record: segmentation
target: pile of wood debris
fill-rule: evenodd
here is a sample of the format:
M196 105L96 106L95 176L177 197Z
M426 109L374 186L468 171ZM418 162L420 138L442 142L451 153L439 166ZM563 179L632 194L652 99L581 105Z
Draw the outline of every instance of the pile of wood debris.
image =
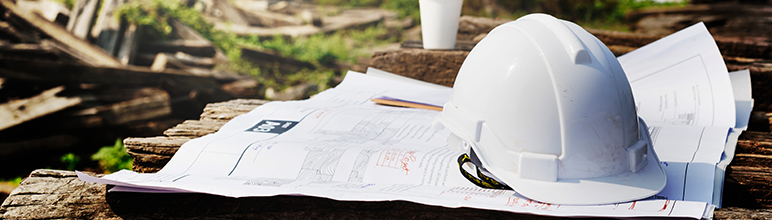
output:
M15 166L20 161L18 155L28 155L32 152L47 152L60 155L80 146L114 142L118 137L159 135L163 130L189 118L196 118L207 103L240 98L266 98L258 96L257 81L250 77L213 69L216 65L228 61L226 56L211 42L189 27L176 20L168 21L173 30L171 36L160 40L147 39L140 28L113 15L118 6L132 0L77 0L72 10L52 0L0 0L0 141L0 166L8 165ZM351 9L320 13L323 7L304 6L294 2L267 0L184 0L189 6L198 8L215 26L241 35L274 36L299 36L329 32L345 28L356 28L396 20L396 14L379 9ZM279 67L284 72L298 71L304 68L315 68L312 64L281 56L274 52L242 47L242 58L259 66ZM403 22L391 25L412 26ZM93 147L87 150L94 153Z

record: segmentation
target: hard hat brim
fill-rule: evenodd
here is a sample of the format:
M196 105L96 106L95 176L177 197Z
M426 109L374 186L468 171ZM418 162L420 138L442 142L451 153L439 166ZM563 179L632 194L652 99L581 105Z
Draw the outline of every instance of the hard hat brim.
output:
M515 191L524 196L541 202L570 205L603 204L625 202L646 198L655 195L664 189L667 181L666 174L659 161L650 143L648 147L648 165L636 173L628 172L612 176L584 179L559 179L555 182L551 182L521 178L508 172L492 167L487 168ZM648 129L641 119L639 123L641 137L649 138Z

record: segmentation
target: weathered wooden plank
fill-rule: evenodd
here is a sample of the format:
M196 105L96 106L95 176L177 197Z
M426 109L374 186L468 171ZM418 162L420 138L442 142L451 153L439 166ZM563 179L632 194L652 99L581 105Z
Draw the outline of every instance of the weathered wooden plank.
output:
M100 115L107 123L115 125L131 123L132 122L146 120L169 115L172 111L170 105L170 96L164 91L159 89L158 93L148 97L141 97L130 100L103 106L96 107L97 115Z
M243 14L236 8L230 4L230 1L226 0L213 0L213 9L211 15L222 19L226 22L231 23L237 25L247 25L249 24Z
M772 219L772 210L768 209L751 209L732 207L728 207L730 208L725 208L719 209L714 212L714 219Z
M80 140L78 137L69 135L61 134L56 135L36 138L36 139L13 142L0 143L0 156L13 155L19 155L20 153L29 152L42 151L56 149L63 149L75 146Z
M471 41L461 40L457 40L453 50L471 51L471 50L476 44L475 42ZM418 49L423 49L423 45L422 41L418 41L406 40L408 41L404 41L401 45L401 48Z
M0 209L0 218L7 219L63 219L67 218L90 219L120 219L111 209L105 198L106 185L102 184L93 184L78 180L74 172L70 171L46 170L34 170L12 193L3 203Z
M119 45L118 41L120 37L121 23L120 19L114 15L115 11L123 2L123 0L104 0L103 3L90 34L91 38L95 39L95 44L104 49L108 54L117 55L117 45Z
M138 44L137 42L139 38L139 32L138 27L134 24L129 24L125 29L123 33L118 33L124 35L118 47L117 51L116 56L120 63L124 65L133 64L133 61L137 53Z
M195 90L197 101L205 103L229 100L232 96L220 88L212 78L195 76L183 71L168 69L158 73L147 68L137 67L114 68L110 67L92 67L69 63L12 59L0 59L0 77L5 77L11 79L20 79L39 82L80 83L88 83L118 85L155 86L162 85L170 87L166 90L176 90L187 94Z
M279 72L284 73L294 73L299 71L303 69L310 69L312 70L317 68L313 64L291 58L285 57L275 54L260 51L253 49L245 48L241 48L241 54L242 58L263 68L269 70L274 68L278 68Z
M211 42L207 41L193 40L175 40L154 42L150 42L142 44L139 48L138 53L148 54L167 53L171 53L182 52L193 56L202 57L214 57L216 50L214 46Z
M322 21L321 31L325 33L333 32L339 30L357 28L362 28L384 22L385 15L392 12L381 9L350 9L342 11L340 14L333 16L325 17Z
M24 20L40 31L53 38L58 45L71 48L81 54L87 63L91 63L102 66L122 66L122 64L116 59L97 46L76 37L68 32L62 27L47 20L38 14L17 9L12 0L1 0L0 3L6 8L8 12Z
M82 13L84 7L87 0L74 0L74 4L70 10L69 18L67 23L65 27L65 29L69 32L73 29L76 24L80 13Z
M184 40L203 41L209 41L199 33L181 22L175 19L170 19L169 21L169 25L173 28L172 35L177 38Z
M169 53L147 54L140 54L137 58L135 64L145 66L150 65L152 70L152 64L154 64L156 59L158 59L159 54L163 54L167 67L175 67L178 69L182 69L195 74L192 70L197 68L202 69L210 69L215 66L215 62L213 58L205 57L198 57L183 53L184 52L178 52L176 53Z
M162 71L166 68L168 59L167 60L167 56L163 53L159 53L154 56L153 61L150 67L150 70L154 71L158 71L158 72Z
M253 26L271 27L290 26L294 26L303 25L303 20L295 16L285 14L281 13L277 13L265 10L258 11L254 11L246 10L240 7L240 8L249 24ZM238 3L236 6L238 7Z
M244 114L250 111L259 106L268 102L270 102L266 100L248 99L235 99L227 102L211 103L206 105L201 116L201 121L228 121L239 115Z
M25 32L19 30L8 22L4 21L0 21L0 31L14 38L16 38L15 40L21 43L34 43L38 42L38 39L33 35L29 33ZM12 39L8 39L6 40L10 40Z
M187 120L184 122L174 127L164 131L164 135L172 137L200 137L209 134L214 133L220 129L226 122L216 121L207 121L191 120Z
M67 30L71 32L75 37L82 39L88 39L86 38L91 30L92 24L97 11L97 7L99 7L100 0L77 0L82 2L83 8L76 8L80 11L77 13L73 13L77 16L71 16L70 19L75 21L71 23L68 22ZM70 24L74 24L71 27ZM76 4L80 5L81 3Z
M308 36L322 32L321 29L317 27L308 25L298 26L288 26L271 28L265 27L257 27L246 25L241 25L231 24L224 22L215 22L215 28L223 31L230 32L242 36L250 36L269 37L277 35L286 36L296 37L303 36Z
M173 155L183 144L192 139L188 137L168 137L160 136L158 137L134 138L127 138L123 140L124 147L131 151L141 153L151 153L163 155Z
M51 1L43 0L17 0L16 4L20 9L30 11L41 14L43 17L52 22L56 22L57 18L60 15L68 16L70 10L60 2Z
M0 45L0 53L4 56L31 56L36 57L55 56L56 54L55 49L49 44L18 43L20 44L14 44Z
M369 65L374 68L380 69L397 74L433 83L452 87L456 76L464 60L469 53L468 51L439 51L416 49L404 49L395 51L377 52L373 55Z
M59 86L45 91L38 95L27 99L14 100L4 104L0 104L0 130L46 115L80 104L83 101L78 97L57 97L56 94L64 90L64 86Z
M163 164L165 165L172 157L172 155L166 155L147 153L141 153L132 151L128 151L128 153L132 156L133 160L134 163L151 164Z

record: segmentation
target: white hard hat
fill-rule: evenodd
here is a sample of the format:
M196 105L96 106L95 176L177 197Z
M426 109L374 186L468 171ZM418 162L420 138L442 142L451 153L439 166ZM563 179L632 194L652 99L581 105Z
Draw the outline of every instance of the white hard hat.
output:
M529 14L514 21L498 26L473 48L464 62L456 79L451 98L433 124L438 128L446 127L453 133L447 141L451 146L472 154L485 170L523 196L542 202L560 204L600 204L622 202L649 197L661 191L666 184L666 176L653 149L647 126L637 115L630 85L618 61L605 45L578 25L543 14Z

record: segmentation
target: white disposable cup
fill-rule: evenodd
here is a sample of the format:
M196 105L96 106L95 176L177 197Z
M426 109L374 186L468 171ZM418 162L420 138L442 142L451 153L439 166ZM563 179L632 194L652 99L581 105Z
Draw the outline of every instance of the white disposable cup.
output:
M420 13L421 19L423 45L424 49L432 49L447 50L454 49L456 39L463 0L419 0Z

